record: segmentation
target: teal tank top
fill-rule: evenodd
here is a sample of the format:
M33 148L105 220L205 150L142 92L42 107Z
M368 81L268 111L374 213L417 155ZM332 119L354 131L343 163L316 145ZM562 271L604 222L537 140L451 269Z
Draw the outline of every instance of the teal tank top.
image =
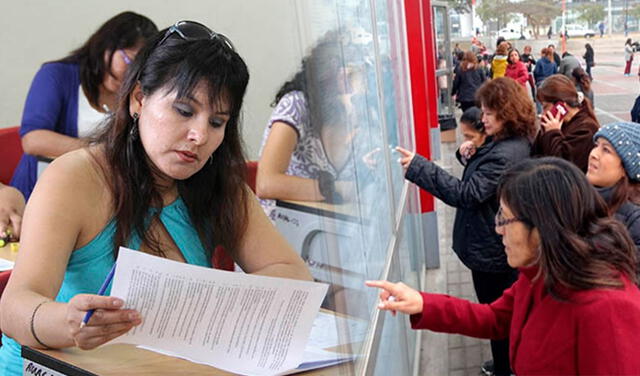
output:
M112 240L116 229L115 221L111 220L103 230L88 244L72 252L60 290L55 300L59 302L67 302L74 296L81 293L90 294L96 294L113 265L114 261ZM202 244L188 214L188 210L182 199L179 198L171 204L163 208L160 213L160 219L173 240L180 250L185 260L188 264L211 267L211 257ZM22 375L22 364L20 344L3 334L0 350L0 376ZM139 249L141 241L139 237L134 235L127 245L128 248ZM149 218L153 214L156 209L151 209ZM107 295L111 292L109 287Z

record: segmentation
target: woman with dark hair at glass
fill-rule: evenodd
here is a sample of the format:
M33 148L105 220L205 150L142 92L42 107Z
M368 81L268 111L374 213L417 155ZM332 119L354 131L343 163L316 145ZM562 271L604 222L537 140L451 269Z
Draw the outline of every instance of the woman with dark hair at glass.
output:
M498 184L503 174L512 164L529 157L531 144L535 131L535 117L534 106L525 89L511 78L502 77L486 82L475 95L482 109L482 121L487 138L466 161L466 165L461 180L425 158L402 148L396 148L402 154L401 163L406 170L406 178L456 209L456 213L453 231L453 249L464 264L471 269L474 286L479 302L490 303L501 296L504 290L510 287L517 278L517 271L508 265L501 237L494 230L494 220L498 207L496 192ZM509 347L508 340L491 342L495 375L510 375L508 352Z
M65 58L43 64L33 80L26 101L21 122L20 132L24 154L14 174L11 185L19 189L28 201L38 176L38 157L55 158L67 152L87 146L87 138L116 106L117 94L128 66L146 41L157 33L157 28L153 22L146 17L132 12L123 12L108 20L80 47Z
M520 270L518 281L492 304L476 304L451 296L416 291L404 284L369 280L368 286L381 288L379 309L410 313L413 328L460 334L482 338L511 338L510 357L514 373L520 375L640 375L640 359L637 355L640 345L640 291L636 285L636 249L625 228L620 222L609 217L606 206L579 169L569 162L558 158L550 157L524 160L513 166L501 181L498 191L500 210L496 217L496 231L502 236L509 265Z
M536 96L543 109L541 120L541 128L534 143L532 151L532 156L555 156L571 161L583 171L587 172L588 158L593 145L593 136L599 128L599 124L590 101L584 99L584 95L578 92L573 82L564 75L556 74L546 79L538 89Z
M637 124L629 122L618 122L605 125L594 135L595 147L590 151L587 178L605 200L608 206L610 214L625 224L636 246L640 251L640 153L640 129Z
M118 106L95 144L66 154L56 160L45 170L31 198L24 218L20 254L0 303L3 338L0 350L0 375L12 375L21 373L20 345L42 348L62 348L74 346L89 350L127 332L143 320L138 311L122 309L123 301L114 297L95 295L114 264L120 245L177 261L208 267L223 247L245 272L288 278L311 279L303 262L271 224L245 182L245 163L239 126L240 112L249 77L246 65L226 37L192 21L181 21L153 38L139 53L125 77ZM87 311L97 310L85 326L80 325Z
M356 106L351 100L365 91L365 74L362 62L362 51L356 46L344 43L339 32L330 31L321 38L303 60L301 69L280 88L273 103L274 109L263 136L256 182L256 192L266 213L273 219L276 199L340 202L348 195L350 181L354 179L354 169L350 167L351 151L350 142L355 134L355 129L350 124L349 114L353 114Z

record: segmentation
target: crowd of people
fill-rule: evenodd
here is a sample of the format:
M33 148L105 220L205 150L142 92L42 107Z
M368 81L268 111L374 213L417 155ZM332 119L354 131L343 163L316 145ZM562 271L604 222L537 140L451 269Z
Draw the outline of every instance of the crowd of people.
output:
M637 287L640 223L640 125L628 121L601 126L594 112L591 68L594 64L594 50L588 42L585 46L584 65L572 54L565 52L561 59L552 44L543 48L537 61L532 55L530 46L525 46L523 55L507 41L498 40L494 56L479 60L472 47L456 67L452 94L463 111L460 120L463 141L455 155L464 167L461 178L455 177L431 161L399 147L407 179L456 209L451 245L462 263L470 269L478 304L443 295L419 292L401 283L369 281L368 286L380 288L380 309L410 314L412 327L490 339L493 358L482 367L485 372L497 375L524 374L639 374L640 364L633 355L639 342L634 336L604 338L607 330L627 332L637 330L640 324L640 292ZM617 348L610 351L599 351L603 347Z
M281 85L272 102L274 108L264 132L256 181L257 198L245 184L245 161L239 126L241 109L249 78L248 68L229 38L193 21L180 21L160 31L147 17L127 11L108 20L81 47L64 58L43 64L34 78L26 102L20 131L25 152L10 187L0 185L0 235L20 239L22 250L0 304L1 316L0 376L21 373L20 344L41 348L95 348L141 324L140 313L123 308L122 299L95 295L123 245L166 258L212 268L225 254L245 272L307 280L312 277L302 260L269 221L276 199L339 202L353 194L351 141L358 131L344 126L345 120L380 115L359 113L366 96L368 67L335 31L324 35L304 58L299 71ZM369 281L367 285L381 289L379 309L408 313L413 327L491 339L494 374L640 374L640 359L634 355L640 345L640 297L637 266L640 241L640 130L630 121L601 126L594 114L591 75L595 52L587 42L583 56L587 69L569 52L560 57L552 44L542 49L537 60L528 45L520 52L507 41L498 40L494 56L487 58L484 45L475 38L469 51L455 50L457 63L452 92L463 111L460 120L464 140L455 155L464 168L460 178L410 150L397 146L405 178L456 209L452 250L471 271L478 304L453 297L417 291L401 283ZM37 169L38 157L56 158L40 177ZM99 310L84 327L80 324L87 310Z

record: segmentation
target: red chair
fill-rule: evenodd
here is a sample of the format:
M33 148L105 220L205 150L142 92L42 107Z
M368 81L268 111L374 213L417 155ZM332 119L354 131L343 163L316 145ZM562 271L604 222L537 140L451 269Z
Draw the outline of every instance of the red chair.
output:
M232 271L234 270L234 262L232 257L226 252L222 246L217 246L212 256L211 263L214 268L223 270ZM258 165L258 161L247 161L246 166L246 183L255 194L256 178Z
M0 128L0 182L8 185L23 153L23 151L19 134L19 127L13 127L9 128Z

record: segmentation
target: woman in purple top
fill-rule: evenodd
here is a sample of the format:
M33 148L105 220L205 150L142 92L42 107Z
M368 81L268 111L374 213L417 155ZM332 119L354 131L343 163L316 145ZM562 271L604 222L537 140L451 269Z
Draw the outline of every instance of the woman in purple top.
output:
M156 25L147 17L131 12L123 12L113 17L104 24L79 48L63 59L43 64L33 80L24 107L20 131L24 154L14 174L11 184L22 192L27 200L36 183L38 171L38 157L55 158L67 152L86 146L87 142L84 138L89 135L110 110L116 108L117 94L128 65L147 40L158 32Z

